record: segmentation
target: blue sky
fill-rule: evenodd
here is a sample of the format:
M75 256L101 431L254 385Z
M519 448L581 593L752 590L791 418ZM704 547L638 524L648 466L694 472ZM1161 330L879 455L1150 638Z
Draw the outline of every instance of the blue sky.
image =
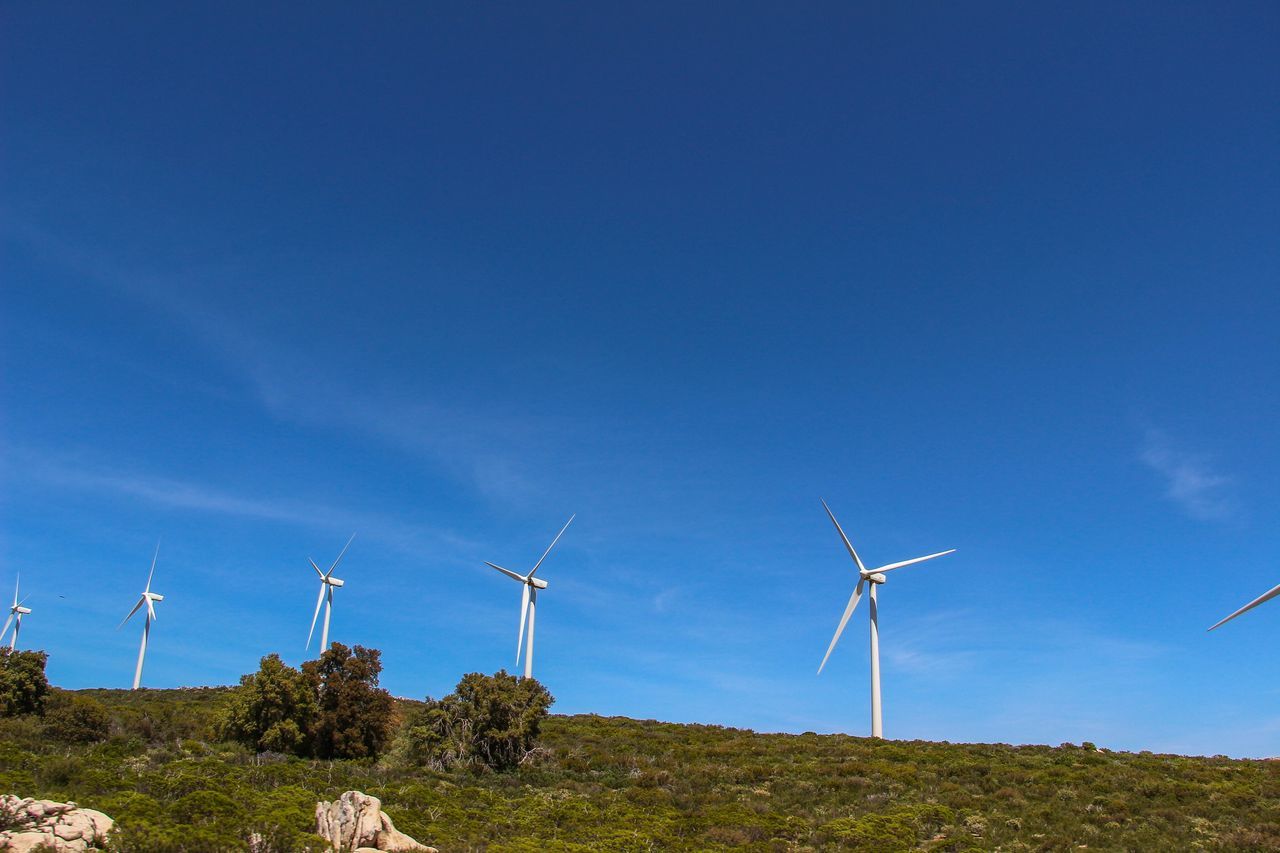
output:
M321 4L308 13L227 3L176 11L168 4L9 4L0 15L0 276L0 587L20 572L32 606L21 640L50 652L50 678L63 686L128 686L139 629L114 630L140 591L158 538L161 603L144 681L153 686L232 683L271 650L300 662L316 589L307 556L327 563L355 530L334 612L333 639L383 649L385 685L399 696L443 695L464 672L514 666L519 589L481 561L529 567L571 512L578 518L542 571L537 668L563 710L795 731L868 731L866 611L859 611L820 679L814 674L856 576L818 501L827 499L867 560L883 563L954 546L957 554L894 574L881 597L886 734L892 737L1017 742L1091 741L1114 748L1262 756L1280 752L1280 605L1268 605L1207 636L1205 627L1280 581L1278 409L1280 16L1274 4L805 4L485 5Z

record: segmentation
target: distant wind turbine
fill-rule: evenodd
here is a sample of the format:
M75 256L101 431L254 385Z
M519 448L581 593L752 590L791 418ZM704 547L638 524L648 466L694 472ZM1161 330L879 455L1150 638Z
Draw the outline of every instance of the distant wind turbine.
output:
M820 674L862 596L864 586L869 583L871 684L872 737L883 738L879 657L878 616L876 587L886 581L884 573L893 570L948 554L953 553L954 549L882 566L868 571L824 499L823 505L836 528L859 573L858 583L846 607L826 653L818 670Z
M526 618L527 616L527 645L524 649L524 677L528 678L532 677L534 646L534 635L537 591L548 587L547 581L534 576L543 562L576 516L574 513L555 538L551 544L527 575L522 575L487 561L486 564L513 579L522 583L522 598L517 649L516 666L519 666L523 644L525 640Z
M163 595L151 592L151 585L158 556L159 544L157 545L147 583L138 601L116 630L129 621L136 612L145 605L146 613L133 685L134 690L139 688L148 643L149 633L152 621L157 619L153 604L164 600Z
M333 599L333 590L344 586L344 581L333 576L333 572L340 562L354 538L354 532L330 568L323 573L313 559L307 558L320 578L321 583L315 612L305 648L309 648L319 614L322 606L324 607L324 618L319 651L322 653L328 649L328 638Z
M1207 629L1211 631L1242 614L1279 595L1280 595L1280 584L1270 590L1244 606L1232 613Z
M15 584L14 602L10 609L10 614L5 623L3 630L0 630L0 643L2 643L4 635L8 632L12 623L13 627L9 649L15 651L23 615L29 615L32 611L24 606L26 599L19 601L19 577Z

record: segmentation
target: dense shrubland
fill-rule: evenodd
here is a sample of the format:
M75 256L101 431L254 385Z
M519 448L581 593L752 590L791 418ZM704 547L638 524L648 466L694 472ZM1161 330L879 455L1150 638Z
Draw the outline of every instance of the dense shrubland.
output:
M429 704L396 699L386 751L378 758L321 760L243 746L219 737L245 688L51 692L44 717L21 715L0 719L0 790L74 801L109 813L122 824L121 849L138 851L245 849L248 833L257 833L268 850L320 849L311 829L315 802L353 788L379 796L399 829L448 851L747 850L1069 850L1280 850L1280 762L1105 752L1088 746L1026 747L887 741L842 736L762 735L740 730L587 716L545 718L535 749L512 732L546 692L532 683L519 696L503 689L518 682L501 675L466 677L452 696ZM442 759L443 752L466 757L463 728L484 731L516 767L495 771L471 749L468 758ZM68 707L80 703L56 728L48 721L56 707Z

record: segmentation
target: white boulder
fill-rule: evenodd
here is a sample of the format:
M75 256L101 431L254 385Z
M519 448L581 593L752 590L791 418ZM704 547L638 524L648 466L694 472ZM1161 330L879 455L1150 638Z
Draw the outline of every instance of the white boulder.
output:
M0 831L0 848L11 853L26 853L43 845L61 851L77 853L105 848L109 834L114 830L114 820L97 810L79 808L74 802L64 803L0 794L0 809L8 818L9 829Z
M395 828L389 816L381 811L381 801L377 798L355 791L348 791L332 802L318 802L316 806L317 834L329 841L333 850L341 853L437 853L436 849L423 845Z

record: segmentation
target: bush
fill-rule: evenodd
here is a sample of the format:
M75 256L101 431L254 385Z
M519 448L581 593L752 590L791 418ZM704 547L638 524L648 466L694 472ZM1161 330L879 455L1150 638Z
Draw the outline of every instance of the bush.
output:
M0 716L15 716L23 714L42 713L45 699L49 686L45 673L47 654L41 651L22 651L0 648Z
M303 663L302 672L315 692L318 707L311 729L311 745L314 756L324 759L345 758L376 758L384 749L391 735L393 703L390 693L378 687L381 664L379 650L356 646L350 649L339 643L333 643L319 659Z
M548 690L532 678L519 680L503 671L491 676L473 672L464 676L453 693L440 700L427 699L426 704L407 723L406 737L408 757L416 763L441 768L462 764L477 764L498 770L516 768L535 748L541 724L554 700Z
M219 733L223 738L236 741L257 752L274 752L304 754L309 751L308 733L317 715L318 707L314 686L303 673L283 663L278 654L271 654L261 659L259 672L242 676L240 688L234 692L219 726Z
M110 733L110 718L105 705L95 699L58 690L54 690L47 704L44 721L44 735L50 739L69 744L88 744L106 740Z

